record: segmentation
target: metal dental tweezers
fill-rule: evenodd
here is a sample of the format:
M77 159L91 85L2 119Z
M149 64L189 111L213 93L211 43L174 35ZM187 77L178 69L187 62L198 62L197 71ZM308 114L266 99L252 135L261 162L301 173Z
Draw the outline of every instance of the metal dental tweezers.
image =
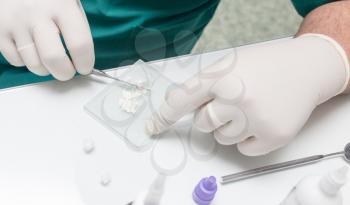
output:
M91 74L94 75L103 77L115 80L116 81L125 85L139 89L144 89L150 91L150 89L148 88L143 87L126 81L120 79L116 77L114 77L101 70L93 69Z

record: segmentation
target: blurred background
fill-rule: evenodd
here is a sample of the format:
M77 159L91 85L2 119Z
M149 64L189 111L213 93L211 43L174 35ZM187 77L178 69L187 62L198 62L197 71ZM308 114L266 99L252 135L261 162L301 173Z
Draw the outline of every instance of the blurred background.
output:
M302 19L297 13L290 0L222 0L216 12L214 17L210 23L205 29L203 34L192 51L192 53L199 53L212 51L251 43L269 40L294 35L297 31Z

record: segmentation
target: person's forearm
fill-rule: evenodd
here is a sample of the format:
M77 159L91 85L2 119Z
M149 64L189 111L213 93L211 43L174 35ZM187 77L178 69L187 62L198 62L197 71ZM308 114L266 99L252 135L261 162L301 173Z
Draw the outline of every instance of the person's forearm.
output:
M337 1L332 3L327 4L316 9L306 16L296 36L298 36L307 33L317 33L326 35L332 38L338 42L344 49L346 53L349 60L350 60L350 0L345 0L341 1ZM345 92L350 94L350 83Z

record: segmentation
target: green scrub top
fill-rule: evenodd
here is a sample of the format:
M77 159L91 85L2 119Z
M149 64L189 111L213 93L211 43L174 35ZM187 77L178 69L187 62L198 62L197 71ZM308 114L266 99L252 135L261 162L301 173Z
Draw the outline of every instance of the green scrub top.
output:
M292 0L294 6L300 15L304 17L314 9L322 5L336 1L337 0Z
M130 64L139 59L148 61L186 54L190 52L201 33L212 17L220 0L81 0L89 21L95 45L96 63L95 67L101 69L116 67ZM28 71L25 67L21 68L16 68L8 64L4 58L0 55L0 89L37 82L51 80L52 76L44 77L36 76ZM333 0L291 0L300 15L304 16L313 9L321 5L331 2Z
M220 0L81 0L89 22L94 42L96 59L95 67L99 69L111 68L130 64L139 59L147 61L187 54L191 51L201 33L212 17ZM0 54L0 89L9 87L50 80L52 76L44 77L36 76L28 71L25 67L21 68L17 68L8 64L4 58Z

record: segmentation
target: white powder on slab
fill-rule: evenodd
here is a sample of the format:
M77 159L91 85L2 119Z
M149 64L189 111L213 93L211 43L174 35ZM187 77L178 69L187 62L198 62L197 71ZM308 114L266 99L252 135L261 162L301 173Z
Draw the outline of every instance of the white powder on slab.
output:
M120 109L126 112L131 114L135 114L142 104L144 96L149 92L145 89L141 89L130 87L128 88L122 88L122 95L119 99L119 105ZM141 87L145 87L145 82L143 81L139 81L134 84L136 84Z

